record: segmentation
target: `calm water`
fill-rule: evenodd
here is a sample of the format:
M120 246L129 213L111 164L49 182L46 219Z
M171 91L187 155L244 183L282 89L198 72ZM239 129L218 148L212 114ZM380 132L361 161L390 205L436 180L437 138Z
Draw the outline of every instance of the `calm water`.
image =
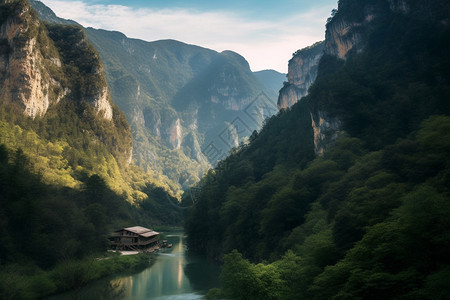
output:
M96 282L76 293L72 293L60 296L52 299L58 300L69 299L115 299L132 300L155 299L163 300L174 299L199 299L206 293L208 289L218 286L219 268L215 265L209 263L204 259L196 257L187 257L185 254L185 237L183 232L171 232L166 234L166 238L168 242L173 244L173 248L161 250L157 255L156 262L150 267L139 273L129 276L123 276Z

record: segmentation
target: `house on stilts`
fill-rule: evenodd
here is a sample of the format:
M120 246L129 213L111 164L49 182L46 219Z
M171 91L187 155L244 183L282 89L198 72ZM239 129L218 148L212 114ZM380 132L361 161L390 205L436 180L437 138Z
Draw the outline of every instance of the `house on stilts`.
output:
M144 227L138 226L124 228L113 232L109 238L111 243L111 247L113 250L128 251L134 251L145 252L152 251L158 248L158 243L159 233L150 229Z

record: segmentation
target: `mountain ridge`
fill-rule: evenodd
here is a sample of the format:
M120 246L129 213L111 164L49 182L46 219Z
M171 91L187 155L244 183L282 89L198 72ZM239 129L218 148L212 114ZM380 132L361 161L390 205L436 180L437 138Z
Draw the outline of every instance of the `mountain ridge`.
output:
M251 142L240 147L203 178L194 193L187 195L184 201L195 204L188 213L185 227L190 251L224 263L221 276L223 289L210 291L211 298L260 299L369 299L392 298L433 299L450 295L446 283L450 263L444 253L449 251L448 222L444 221L450 216L448 180L450 145L447 138L450 121L450 57L447 49L450 44L449 3L445 1L391 0L342 0L332 18L328 20L323 56L319 62L317 78L309 88L308 94L292 106L281 110L267 121L264 127L250 138Z
M258 80L250 70L248 63L242 56L231 51L219 53L213 50L173 40L165 40L150 42L129 38L118 32L87 28L86 32L90 40L99 52L105 67L106 76L113 100L125 113L132 128L134 139L134 160L139 165L168 176L172 184L177 184L180 190L194 184L214 164L233 147L245 141L252 131L260 127L264 118L276 113L276 109L267 110L255 118L248 118L244 110L262 93L266 94L269 100L257 101L263 104L268 101L271 107L275 106L277 95ZM233 131L244 134L224 143L219 134L228 128ZM49 21L53 22L68 23L61 19L56 19L54 13L46 12L40 4L39 12L43 18L50 16ZM211 144L221 152L222 156L205 155ZM245 131L234 128L236 117L244 121ZM197 113L203 104L207 106L201 110L204 118ZM210 74L203 74L208 66ZM226 118L214 118L221 115L226 115ZM169 158L162 160L156 159L160 157ZM31 0L31 4L40 2Z
M160 186L175 195L178 188L169 184L167 178L148 169L145 174L148 178L143 181L144 172L131 164L133 140L131 130L123 112L112 102L104 73L104 69L98 53L88 41L86 34L79 26L46 23L40 20L27 1L2 2L0 33L0 81L1 91L0 114L1 130L0 141L5 144L9 151L21 149L36 162L33 166L33 171L42 173L44 182L72 188L79 188L86 176L95 174L101 176L112 190L123 195L128 202L139 202L147 197L140 190L148 183ZM136 182L131 182L130 177L135 177Z

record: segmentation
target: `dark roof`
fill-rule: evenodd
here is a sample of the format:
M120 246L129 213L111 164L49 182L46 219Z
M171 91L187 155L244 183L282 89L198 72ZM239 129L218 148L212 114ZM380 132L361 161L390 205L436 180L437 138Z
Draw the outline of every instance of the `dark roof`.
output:
M133 226L135 227L130 227L122 229L123 230L129 231L144 237L150 237L152 236L159 235L159 233L150 229L144 227L138 226Z

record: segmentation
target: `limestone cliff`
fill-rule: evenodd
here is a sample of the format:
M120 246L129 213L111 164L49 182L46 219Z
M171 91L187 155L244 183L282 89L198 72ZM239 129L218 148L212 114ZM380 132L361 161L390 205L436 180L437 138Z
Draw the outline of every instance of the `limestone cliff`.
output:
M373 1L350 1L339 1L338 9L333 17L329 19L327 26L324 54L334 56L345 60L349 52L362 52L367 41L366 37L370 30L379 23L375 20L385 18L392 14L396 14L409 15L417 19L429 20L433 20L444 23L449 21L448 14L445 7L445 1L433 3L438 7L443 7L440 9L430 10L428 4L422 1L410 0L395 0Z
M334 117L333 118L329 117L325 111L320 110L311 114L311 125L313 130L314 138L314 149L316 154L320 155L324 154L325 150L330 144L334 142L341 132L341 122L338 118Z
M369 42L368 36L382 23L391 19L396 15L421 20L427 23L431 22L444 27L448 27L450 23L447 4L443 1L435 1L431 10L429 3L423 1L413 0L373 0L367 1L347 0L338 2L338 10L333 12L333 17L329 19L326 28L323 57L327 57L326 61L320 64L319 75L327 68L327 62L335 62L342 63L352 56L364 52ZM314 133L314 145L316 154L322 154L326 149L339 135L343 130L343 122L337 113L329 114L327 103L317 99L309 102L312 129ZM297 90L289 85L284 90L284 94L280 94L280 99L288 106L288 99L295 98ZM338 101L342 102L342 100L333 99L333 96L324 96L329 103L334 102L333 106L339 106ZM293 83L289 77L289 84Z
M0 98L2 102L16 106L27 115L33 118L37 116L43 116L52 102L58 102L68 90L61 89L61 84L57 81L48 69L43 67L50 64L55 73L61 72L61 63L59 55L52 44L45 40L45 30L28 5L18 5L21 3L4 1L1 8L5 13L1 19L0 30ZM46 53L42 53L41 48L47 49Z
M317 76L318 64L323 54L324 42L319 42L311 46L297 51L289 62L287 78L288 80L280 91L277 106L278 104L278 109L284 109L293 105L303 97L306 96L309 88L312 84Z
M259 129L265 118L270 117L277 112L276 105L277 94L281 85L275 86L276 92L271 92L251 71L248 63L243 57L231 51L218 52L208 49L172 40L165 40L150 42L127 38L123 33L85 28L89 40L101 56L104 65L112 100L124 111L133 130L134 138L133 161L138 165L164 175L181 186L195 181L216 162L226 156L231 148L243 142L255 129ZM52 23L63 24L74 23L59 18L48 8L39 1L29 0L41 18ZM86 63L81 62L76 66L87 75L92 74L92 70L82 67ZM51 30L52 35L57 41L57 30ZM62 59L62 63L70 62L70 55L66 55L67 60ZM80 88L72 93L82 94L84 90ZM74 32L67 34L65 38L78 34ZM95 82L96 78L90 77L89 82ZM64 44L57 44L64 49ZM99 81L99 87L104 85Z
M397 3L390 9L388 2L393 3L394 1L373 1L361 2L350 0L348 1L339 1L338 10L333 13L333 17L329 19L326 28L325 41L323 47L323 55L337 58L341 60L346 60L352 53L357 54L364 50L366 39L364 38L371 29L374 19L383 18L393 10L401 9L400 1L395 1ZM311 124L314 135L314 147L315 153L319 155L323 154L328 146L333 143L342 131L342 121L336 116L330 117L326 107L317 108L321 105L313 104L314 109L311 110ZM349 11L355 11L350 15Z
M103 73L103 69L97 54L95 58L89 57L90 71L76 70L78 66L75 58L78 54L78 60L86 59L85 55L92 54L85 50L90 47L82 30L71 42L72 52L68 54L61 47L61 41L55 40L51 32L57 30L66 34L65 29L54 27L50 28L40 21L34 11L26 1L19 1L4 1L0 2L2 13L0 20L0 98L2 103L14 106L30 117L43 117L49 108L64 98L84 100L90 103L101 116L108 120L112 120L112 108L109 98L109 93ZM65 39L63 43L68 43Z
M39 119L44 124L52 118L63 120L69 119L75 123L79 121L78 126L85 126L83 133L89 136L87 143L103 144L110 153L114 155L119 165L124 166L129 164L132 153L132 141L130 128L122 112L112 103L100 57L97 52L89 42L83 29L75 25L52 25L41 21L27 0L0 0L0 105L18 114L22 114L33 119ZM74 125L61 124L61 131Z

